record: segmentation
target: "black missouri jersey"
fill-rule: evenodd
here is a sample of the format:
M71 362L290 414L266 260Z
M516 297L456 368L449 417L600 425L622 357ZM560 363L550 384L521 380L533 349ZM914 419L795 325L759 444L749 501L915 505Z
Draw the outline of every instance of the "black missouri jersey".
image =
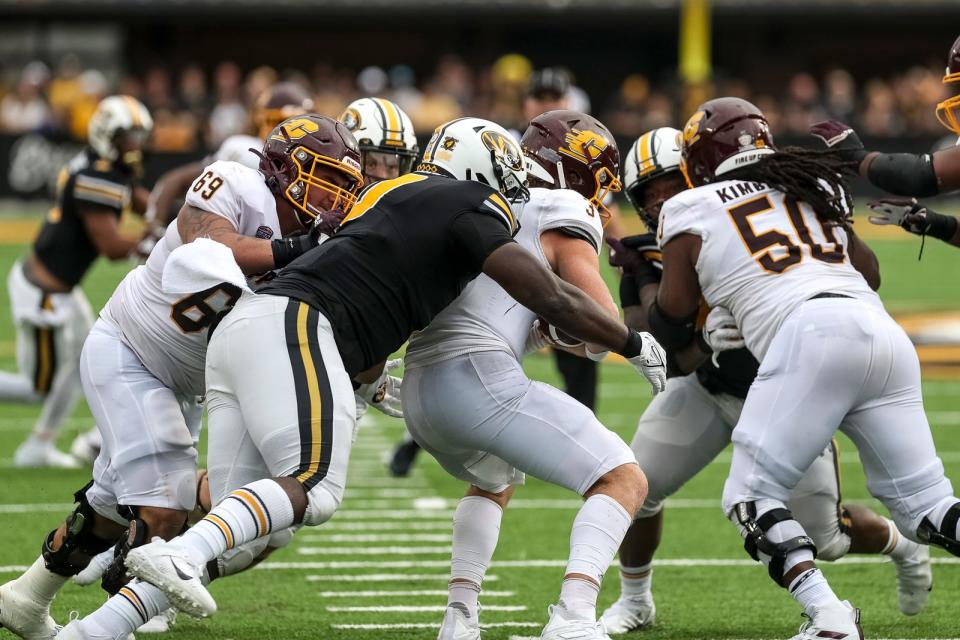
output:
M321 311L330 320L345 368L353 376L384 360L407 340L412 332L423 328L480 273L483 263L496 248L511 241L517 226L512 210L500 193L481 183L416 173L376 184L365 190L336 235L291 263L260 293L283 296L303 301Z
M34 245L34 251L42 264L62 282L72 287L79 283L99 253L88 235L83 219L84 211L105 211L119 218L124 207L129 203L132 189L130 176L119 170L112 162L99 158L92 149L88 148L75 157L61 170L57 183L56 201L46 218Z

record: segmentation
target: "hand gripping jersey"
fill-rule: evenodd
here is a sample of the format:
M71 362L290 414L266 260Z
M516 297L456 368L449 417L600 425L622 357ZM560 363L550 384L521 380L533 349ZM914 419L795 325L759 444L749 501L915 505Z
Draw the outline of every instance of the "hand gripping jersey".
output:
M510 352L518 361L523 358L526 341L536 315L518 303L492 279L481 273L456 300L439 314L425 330L411 338L405 357L405 367L424 366L466 353L495 350ZM549 267L540 244L541 234L554 228L587 240L599 253L603 230L599 215L584 197L575 191L532 188L530 198L519 213L520 227L516 240Z
M118 218L130 201L132 189L132 178L108 160L99 158L92 149L87 148L71 160L60 172L57 182L56 204L49 212L34 244L34 251L41 262L50 272L67 285L74 286L79 283L99 254L87 233L83 218L83 211L106 211Z
M236 287L221 284L186 296L164 294L162 287L162 275L166 261L171 252L182 244L175 219L151 253L146 263L129 272L101 312L101 317L117 325L125 342L138 356L150 372L169 388L180 393L198 395L204 394L204 364L207 342L207 329L217 313L235 303L239 293ZM276 203L261 174L238 163L218 161L208 166L187 192L186 204L223 217L242 235L267 239L280 235Z
M696 268L703 295L709 307L722 306L731 311L745 339L747 347L758 360L762 360L771 341L784 319L802 303L821 293L836 293L881 306L879 298L851 264L846 254L847 236L842 228L821 223L809 205L798 202L764 184L740 181L724 181L684 191L667 201L660 215L659 243L662 248L680 233L701 236L702 246Z
M351 377L385 360L415 332L424 328L478 276L487 257L503 244L511 242L517 226L513 210L500 193L485 184L420 173L413 173L367 187L335 236L293 261L260 292L300 300L319 310L330 322L343 363Z

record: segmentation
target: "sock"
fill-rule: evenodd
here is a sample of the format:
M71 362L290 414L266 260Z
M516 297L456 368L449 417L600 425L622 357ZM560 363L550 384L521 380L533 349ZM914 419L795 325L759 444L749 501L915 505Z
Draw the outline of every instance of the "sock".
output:
M92 639L108 638L112 640L124 640L140 626L158 614L168 609L169 604L165 595L155 586L135 579L108 600L105 604L82 620L84 630Z
M881 517L884 521L888 528L889 536L887 543L881 553L885 555L889 555L894 561L901 560L911 556L916 552L917 544L900 534L894 522L887 518Z
M570 557L564 575L583 574L595 582L565 578L561 592L561 599L569 609L595 610L596 600L604 573L613 560L633 519L618 502L606 495L596 494L586 500L574 520L570 538ZM586 583L589 588L575 583Z
M31 594L33 601L42 604L49 605L53 600L56 594L69 579L65 577L52 572L47 569L42 555L17 579L17 586L21 586Z
M456 602L463 603L472 617L477 617L477 602L484 577L497 544L503 512L501 507L491 500L478 496L467 496L460 500L454 515L453 524L451 570L451 581L449 585L448 604ZM459 582L452 582L455 578Z
M575 614L571 617L596 620L596 604L600 589L599 585L587 580L575 578L568 578L563 580L561 588L560 601L568 612Z
M808 614L812 614L812 607L819 607L833 603L841 602L834 593L819 569L814 568L803 573L792 581L789 586L789 592L804 609Z
M181 536L179 540L187 549L195 564L203 566L228 550L294 524L293 507L284 489L272 479L262 479L246 485L230 494L213 508L205 517Z
M652 563L648 563L638 567L627 567L621 564L620 570L621 578L621 596L630 599L645 599L649 597L652 587Z

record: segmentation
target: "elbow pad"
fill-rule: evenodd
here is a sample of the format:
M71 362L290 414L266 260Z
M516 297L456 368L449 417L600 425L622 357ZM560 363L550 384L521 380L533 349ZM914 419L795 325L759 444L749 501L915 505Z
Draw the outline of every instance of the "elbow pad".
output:
M931 154L918 154L901 153L891 154L881 153L872 160L867 171L867 177L872 184L892 194L917 197L925 197L937 195L939 191L939 186Z
M696 314L684 319L676 319L667 315L661 310L656 300L649 309L648 318L651 332L665 350L669 353L686 347L695 339L697 332L695 325Z

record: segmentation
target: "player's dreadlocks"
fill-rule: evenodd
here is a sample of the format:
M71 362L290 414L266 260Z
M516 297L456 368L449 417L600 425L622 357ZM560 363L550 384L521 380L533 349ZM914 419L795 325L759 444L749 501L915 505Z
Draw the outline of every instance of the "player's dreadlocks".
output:
M724 178L744 180L767 184L797 200L805 202L813 208L819 218L825 221L842 223L852 210L852 199L845 183L845 176L856 176L857 163L843 160L837 152L829 150L811 150L798 147L784 147L754 163L729 173Z

